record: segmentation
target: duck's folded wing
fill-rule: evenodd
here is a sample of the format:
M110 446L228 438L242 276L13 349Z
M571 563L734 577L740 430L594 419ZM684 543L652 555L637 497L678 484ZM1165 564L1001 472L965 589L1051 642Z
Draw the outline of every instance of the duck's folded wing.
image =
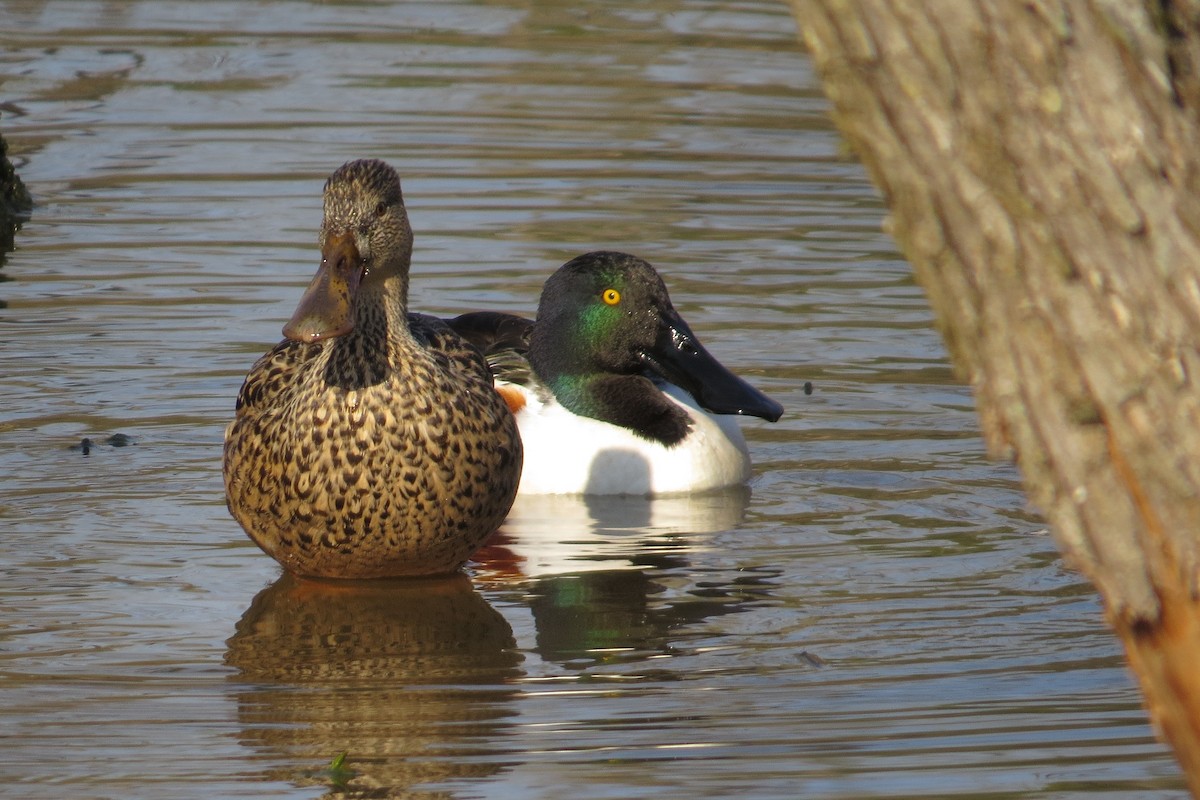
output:
M525 318L505 313L484 311L467 313L445 321L452 329L478 349L485 357L496 379L519 385L530 385L533 381L532 370L527 359L530 336L534 322Z

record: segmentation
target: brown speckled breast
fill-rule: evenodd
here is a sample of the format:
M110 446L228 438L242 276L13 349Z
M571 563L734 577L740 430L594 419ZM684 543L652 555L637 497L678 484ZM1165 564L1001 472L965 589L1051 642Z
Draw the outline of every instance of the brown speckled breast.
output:
M229 510L256 543L291 572L308 577L361 578L449 573L459 568L502 522L516 494L523 454L514 419L494 387L484 359L437 318L409 314L410 332L388 332L384 319L362 319L353 334L314 343L283 341L255 364L240 391L235 419L226 431L225 480Z

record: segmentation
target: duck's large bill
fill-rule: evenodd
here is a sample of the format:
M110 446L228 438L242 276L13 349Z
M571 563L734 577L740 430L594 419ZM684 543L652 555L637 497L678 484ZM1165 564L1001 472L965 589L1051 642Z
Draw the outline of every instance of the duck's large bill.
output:
M643 362L652 371L689 392L704 410L717 414L739 414L759 417L773 422L778 420L784 411L782 406L727 369L702 346L688 325L672 308L662 313L658 335L654 347L640 354Z
M298 341L309 342L345 335L353 330L355 325L354 299L363 276L364 263L351 234L345 233L330 236L325 243L320 267L301 299L294 314L282 330L285 337Z

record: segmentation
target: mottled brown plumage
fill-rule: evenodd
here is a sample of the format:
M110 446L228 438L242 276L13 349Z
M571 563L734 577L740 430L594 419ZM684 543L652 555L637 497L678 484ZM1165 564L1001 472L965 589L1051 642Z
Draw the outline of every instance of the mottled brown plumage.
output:
M320 235L322 265L284 331L288 337L254 364L238 396L236 416L226 431L224 467L228 509L257 544L290 571L305 576L360 578L448 573L458 569L503 520L513 501L521 470L521 445L513 417L493 387L491 373L481 355L437 318L407 313L407 287L412 238L396 172L381 161L349 162L334 173L324 187L325 216Z

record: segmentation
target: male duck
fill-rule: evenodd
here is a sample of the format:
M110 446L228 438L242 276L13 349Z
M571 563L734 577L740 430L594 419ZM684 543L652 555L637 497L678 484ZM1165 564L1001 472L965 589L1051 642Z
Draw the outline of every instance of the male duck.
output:
M747 414L776 422L784 409L721 365L702 345L672 305L662 279L647 261L620 252L591 252L567 262L548 279L541 296L536 323L507 313L475 312L449 321L452 327L488 355L500 391L516 415L524 445L525 461L520 494L659 494L703 491L745 482L751 473L747 448L736 421L724 414Z
M225 433L224 472L228 509L255 542L290 571L305 577L364 578L447 573L458 569L503 521L516 495L523 453L514 418L494 388L492 376L481 354L438 319L406 312L412 236L396 171L379 160L349 162L333 173L324 187L324 218L320 233L321 265L284 332L286 338L253 365L238 395L235 418Z

